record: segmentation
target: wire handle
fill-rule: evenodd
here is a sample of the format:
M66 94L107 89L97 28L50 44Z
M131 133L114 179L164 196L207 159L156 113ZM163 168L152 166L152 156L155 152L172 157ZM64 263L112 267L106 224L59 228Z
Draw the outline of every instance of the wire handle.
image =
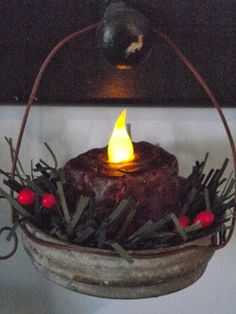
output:
M11 179L14 179L15 175L17 162L19 154L24 133L27 121L29 116L30 110L36 98L36 94L38 90L39 85L44 74L50 62L54 57L66 44L70 42L74 39L81 36L89 33L98 27L100 23L96 23L76 32L70 34L63 39L53 48L44 61L38 73L34 82L32 90L25 109L23 117L18 136L15 151L13 162L12 161ZM13 222L17 219L18 215L13 207L12 209L12 220ZM14 190L11 190L11 194L13 195Z
M84 34L87 34L96 29L101 23L96 23L83 29L73 33L69 35L60 41L52 50L46 58L41 67L36 77L24 114L18 137L16 147L15 154L12 166L11 178L14 179L16 170L16 166L24 133L26 125L30 110L34 102L39 85L48 65L53 58L65 45L74 39ZM166 42L169 47L173 49L175 53L186 66L204 90L210 99L213 105L216 109L220 117L226 132L230 145L233 157L235 178L236 178L236 150L233 138L229 127L220 105L217 100L213 92L211 91L206 82L190 61L173 41L163 32L153 27L153 32L160 37ZM226 234L218 233L218 238L216 241L214 236L213 245L217 248L221 248L225 246L230 240L232 236L234 230L235 224L236 200L236 195L234 204L233 217L231 221L231 226L230 230L226 236ZM18 216L13 207L12 210L12 220L15 221ZM235 187L235 194L236 192L236 185ZM13 190L11 192L13 195Z
M14 255L17 249L18 245L18 239L16 234L14 230L13 232L11 227L4 227L0 229L0 235L8 231L8 235L6 239L7 241L11 241L12 238L13 242L13 247L11 251L8 254L4 255L0 255L0 261L8 259Z
M219 115L222 122L228 138L230 145L233 158L234 171L235 181L236 179L236 149L234 141L230 129L220 105L215 96L202 76L193 65L190 61L175 43L163 32L153 27L153 32L159 36L167 43L169 47L173 49L175 53L186 66L193 76L201 86L204 90L209 98L210 98L211 102L216 109ZM231 222L231 226L230 230L227 234L220 232L218 234L218 239L217 242L214 236L213 238L213 244L218 248L222 248L227 245L231 238L233 234L236 220L235 216L236 210L236 184L235 187L235 191L234 208Z

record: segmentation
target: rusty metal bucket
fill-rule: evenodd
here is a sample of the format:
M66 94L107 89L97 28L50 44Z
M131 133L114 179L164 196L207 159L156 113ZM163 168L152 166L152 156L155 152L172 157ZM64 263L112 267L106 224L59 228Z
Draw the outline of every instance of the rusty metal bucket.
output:
M98 297L118 299L133 299L162 296L185 288L192 284L200 278L204 272L208 263L215 251L210 236L189 242L182 245L164 249L139 251L131 251L130 253L134 260L134 264L130 265L119 256L111 251L84 247L58 240L46 234L30 223L24 223L23 244L35 267L49 279L66 288L80 293Z

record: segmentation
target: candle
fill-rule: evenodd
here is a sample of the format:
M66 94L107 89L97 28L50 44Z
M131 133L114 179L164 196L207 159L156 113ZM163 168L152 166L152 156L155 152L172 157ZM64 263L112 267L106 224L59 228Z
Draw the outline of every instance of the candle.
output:
M142 226L146 221L151 220L155 222L171 212L178 214L179 210L179 194L180 182L178 174L178 165L176 157L163 149L146 142L132 143L125 128L125 121L126 111L123 111L116 122L109 143L108 147L92 149L85 153L80 155L66 163L64 169L71 196L71 202L70 207L75 209L76 203L81 195L85 195L93 198L95 203L95 210L99 223L105 220L123 199L131 198L133 200L132 205L136 210L136 214L130 227L130 234L138 228ZM112 232L116 233L125 218L125 213L112 227Z

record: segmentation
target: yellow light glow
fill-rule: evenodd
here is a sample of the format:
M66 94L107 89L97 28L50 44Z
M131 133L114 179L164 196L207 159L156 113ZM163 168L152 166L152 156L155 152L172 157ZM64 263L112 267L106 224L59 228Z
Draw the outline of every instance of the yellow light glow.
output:
M134 151L132 142L126 129L126 108L120 115L117 120L114 127L112 134L109 141L108 148L108 161L111 163L116 163L132 161L135 157L134 155Z

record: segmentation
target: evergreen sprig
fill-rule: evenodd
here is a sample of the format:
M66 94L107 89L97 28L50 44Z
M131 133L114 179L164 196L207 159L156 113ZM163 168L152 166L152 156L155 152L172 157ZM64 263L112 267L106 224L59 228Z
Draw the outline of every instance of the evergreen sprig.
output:
M69 241L80 245L107 249L112 248L129 263L133 262L128 250L150 249L161 248L174 245L197 238L206 234L220 231L227 232L225 224L234 214L235 200L235 180L231 173L228 179L222 177L230 160L225 160L219 169L211 169L208 173L204 173L209 154L207 153L203 161L196 161L191 174L185 179L181 179L181 214L189 217L191 221L197 213L203 210L212 211L216 218L214 223L210 228L203 230L200 223L182 228L177 217L174 213L169 214L156 222L148 220L131 235L128 229L136 217L136 210L133 206L133 201L129 198L122 200L102 222L98 219L95 207L95 200L82 194L79 199L75 208L70 208L66 181L64 170L58 167L57 158L50 146L44 143L53 160L53 167L41 159L35 166L31 163L31 175L26 175L20 160L17 161L16 177L12 179L10 174L0 169L0 173L5 177L4 184L16 192L28 187L36 192L36 200L34 206L27 208L20 205L12 194L8 194L4 189L0 188L0 197L7 199L13 208L17 210L21 217L29 219L43 230L64 241ZM44 193L53 193L57 199L57 210L45 211L40 204L40 199ZM14 159L15 148L14 150L12 139L6 138L11 154ZM119 229L116 234L111 235L110 229L121 220Z

